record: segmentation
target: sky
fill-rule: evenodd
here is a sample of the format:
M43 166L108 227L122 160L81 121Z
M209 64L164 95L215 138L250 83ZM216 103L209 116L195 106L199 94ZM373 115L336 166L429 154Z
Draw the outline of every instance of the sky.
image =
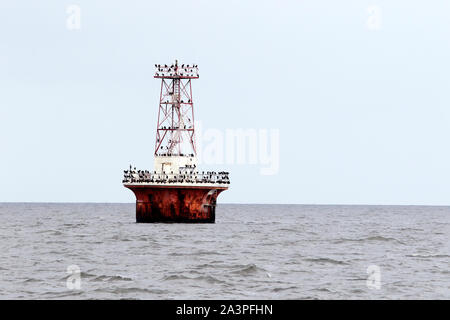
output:
M204 163L205 170L230 171L231 188L219 196L219 203L253 203L450 205L450 2L446 0L418 1L394 0L198 1L111 1L1 0L0 6L0 202L135 202L134 194L121 185L122 173L130 163L141 169L152 169L156 122L160 84L153 76L154 64L185 63L198 63L201 77L192 84L201 145L216 145L218 137L240 130L274 133L273 140L267 144L278 164L267 175L260 152L262 136L258 136L257 161L226 161L227 148L223 146L224 160Z

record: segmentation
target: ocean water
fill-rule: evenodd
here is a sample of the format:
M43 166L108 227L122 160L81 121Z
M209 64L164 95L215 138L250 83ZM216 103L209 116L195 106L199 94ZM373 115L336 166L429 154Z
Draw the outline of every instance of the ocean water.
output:
M302 205L242 205L218 204L215 224L135 224L135 204L20 204L2 203L0 209L0 299L450 299L450 207L394 206L324 206ZM80 274L67 272L68 267L72 270L79 268ZM73 283L80 285L79 289L71 287Z

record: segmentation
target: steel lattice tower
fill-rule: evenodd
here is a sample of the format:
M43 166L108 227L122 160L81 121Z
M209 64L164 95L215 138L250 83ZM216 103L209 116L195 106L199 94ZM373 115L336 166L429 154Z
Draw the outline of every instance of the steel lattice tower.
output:
M158 117L155 147L155 156L161 155L176 156L196 155L194 119L194 109L191 80L199 78L198 69L198 65L178 65L178 60L172 65L155 65L156 70L154 78L161 79L161 89L160 93Z

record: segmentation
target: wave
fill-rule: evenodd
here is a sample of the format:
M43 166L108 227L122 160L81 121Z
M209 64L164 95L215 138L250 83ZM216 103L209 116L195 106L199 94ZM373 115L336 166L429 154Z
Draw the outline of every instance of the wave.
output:
M289 290L294 290L299 288L296 286L291 286L289 287L277 287L272 289L272 291L277 292Z
M80 277L83 281L83 279L89 279L92 281L100 281L104 282L113 281L133 281L133 279L132 278L120 275L98 275L87 272L82 272L80 273ZM62 281L66 280L70 276L68 275L62 278L61 279Z
M335 293L335 292L327 288L321 287L323 288L317 288L311 289L314 291L322 292Z
M193 267L193 269L198 270L203 270L206 268L224 268L228 266L222 261L216 260L210 262L197 265Z
M23 280L22 283L32 283L41 282L42 280L37 279L33 278L30 278Z
M47 299L61 299L78 296L83 295L85 292L82 290L66 290L68 291L61 292L57 292L47 291L43 293L41 294L45 296L46 296Z
M345 280L352 281L367 281L367 278L349 278Z
M205 281L209 283L222 283L226 282L210 275L203 275L195 277L190 277L183 275L179 274L181 275L172 275L166 276L161 280L165 281L182 280Z
M168 275L170 276L166 276L161 280L166 281L177 280L192 279L192 278L182 275Z
M91 291L91 292L98 293L102 293L123 294L129 293L133 294L143 293L154 294L166 294L169 292L166 290L154 288L150 288L130 287L110 287L108 288L97 288ZM131 299L127 297L122 299ZM138 298L131 298L134 299L140 299Z
M67 227L71 228L84 227L89 225L85 223L66 223L61 225L63 226L61 227Z
M133 279L129 277L118 275L108 276L110 275L101 275L94 278L93 281L133 281Z
M169 253L169 256L192 256L211 255L220 255L222 254L216 251L199 250L201 251L190 252L186 253L176 252Z
M157 289L150 289L134 287L129 287L131 288L117 288L111 291L114 293L142 293L161 294L165 294L169 292L167 290Z
M124 237L121 236L123 235L114 235L109 239L117 241L132 241L131 239Z
M287 228L283 227L283 228L276 229L276 232L299 232L303 230L291 228Z
M246 275L255 274L259 272L265 272L266 270L260 267L259 267L255 264L249 264L245 265L241 265L236 269L230 272L233 273L242 275Z
M378 236L370 236L372 237L368 237L364 240L369 241L390 241L397 242L403 244L404 244L403 242L395 238L390 237Z
M408 254L410 255L406 255L406 257L423 258L450 258L450 255L442 254L428 254L430 255L422 254Z
M348 265L348 263L343 261L333 259L329 258L307 258L306 261L308 261L316 263L327 263L341 265Z
M371 236L363 238L342 238L336 239L332 242L336 243L353 242L362 242L379 241L392 242L396 242L400 244L405 244L405 243L395 238L390 237L386 237L377 235L378 236Z
M44 230L38 231L35 233L40 234L49 234L54 236L63 235L63 232L59 231L60 230L55 230L52 229L48 230Z
M193 255L220 255L222 254L216 251L200 250L201 251L194 252Z

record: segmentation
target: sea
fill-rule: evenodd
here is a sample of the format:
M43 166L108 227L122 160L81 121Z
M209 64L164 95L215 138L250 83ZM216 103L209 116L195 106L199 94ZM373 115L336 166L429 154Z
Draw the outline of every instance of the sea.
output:
M216 207L216 224L172 224L168 223L140 224L135 222L135 204L87 203L0 203L0 299L450 299L450 207L426 206L377 206L220 204Z

